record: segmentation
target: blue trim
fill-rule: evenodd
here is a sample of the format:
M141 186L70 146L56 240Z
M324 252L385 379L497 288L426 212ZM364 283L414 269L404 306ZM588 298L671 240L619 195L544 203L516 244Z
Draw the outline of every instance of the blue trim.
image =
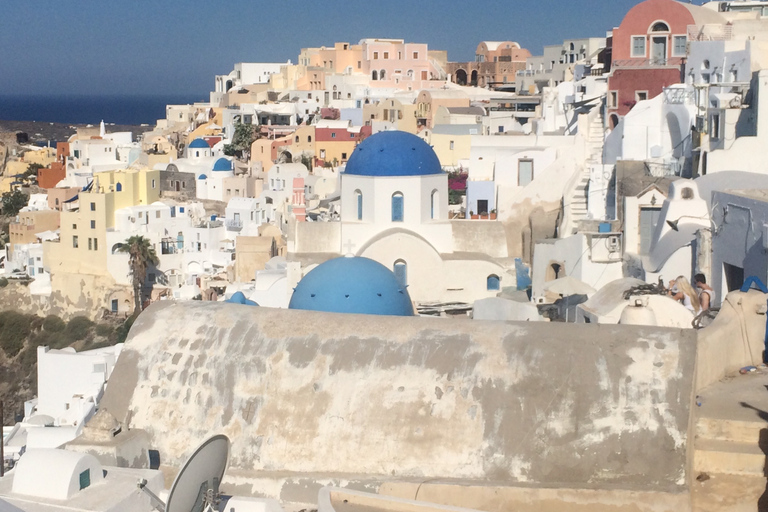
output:
M758 277L754 276L749 276L744 282L740 290L742 292L748 292L754 284L762 292L768 294L768 289Z

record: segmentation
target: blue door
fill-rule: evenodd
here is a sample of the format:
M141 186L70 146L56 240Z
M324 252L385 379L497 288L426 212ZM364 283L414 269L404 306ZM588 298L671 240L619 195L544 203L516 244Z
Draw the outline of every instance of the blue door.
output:
M402 194L396 194L392 196L392 222L403 222L403 198Z

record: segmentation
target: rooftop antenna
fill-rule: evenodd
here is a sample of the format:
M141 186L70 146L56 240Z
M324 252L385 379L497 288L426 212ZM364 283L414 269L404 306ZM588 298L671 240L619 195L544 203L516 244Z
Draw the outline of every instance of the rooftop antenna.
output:
M215 435L202 443L191 455L174 480L167 498L167 502L163 503L153 492L146 488L146 480L140 480L137 485L139 489L148 495L156 508L162 512L216 512L220 499L219 487L228 463L230 444L228 437L224 435Z

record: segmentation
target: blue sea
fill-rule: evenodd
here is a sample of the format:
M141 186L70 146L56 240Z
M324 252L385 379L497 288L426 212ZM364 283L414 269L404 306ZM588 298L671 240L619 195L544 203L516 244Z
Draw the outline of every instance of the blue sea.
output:
M106 123L112 123L120 125L138 125L145 124L154 125L158 119L165 118L166 104L189 104L208 100L206 93L201 95L149 96L107 95L89 96L84 95L28 96L17 95L11 96L0 95L0 120L49 122L75 124L98 124L102 119Z

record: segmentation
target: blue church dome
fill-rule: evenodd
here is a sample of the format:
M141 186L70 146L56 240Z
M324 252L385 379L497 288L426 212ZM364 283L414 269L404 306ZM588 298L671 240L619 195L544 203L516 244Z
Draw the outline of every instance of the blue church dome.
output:
M345 174L365 176L413 176L438 174L442 173L441 165L437 156L432 148L420 138L415 135L401 131L383 131L369 137L357 146L351 155L346 166Z
M339 257L323 263L312 270L299 282L294 291L289 304L289 309L296 309L329 312L403 316L414 316L413 308L408 291L400 284L392 271L376 261L362 257Z
M200 174L202 175L199 175L197 179L199 180L203 180L207 179L207 176L204 174Z
M260 306L255 301L247 299L241 291L236 292L228 299L224 302L237 304L255 306Z
M215 162L212 171L232 171L232 162L227 159L222 157Z
M190 143L189 148L192 149L210 149L210 145L203 139L201 138L197 138Z

